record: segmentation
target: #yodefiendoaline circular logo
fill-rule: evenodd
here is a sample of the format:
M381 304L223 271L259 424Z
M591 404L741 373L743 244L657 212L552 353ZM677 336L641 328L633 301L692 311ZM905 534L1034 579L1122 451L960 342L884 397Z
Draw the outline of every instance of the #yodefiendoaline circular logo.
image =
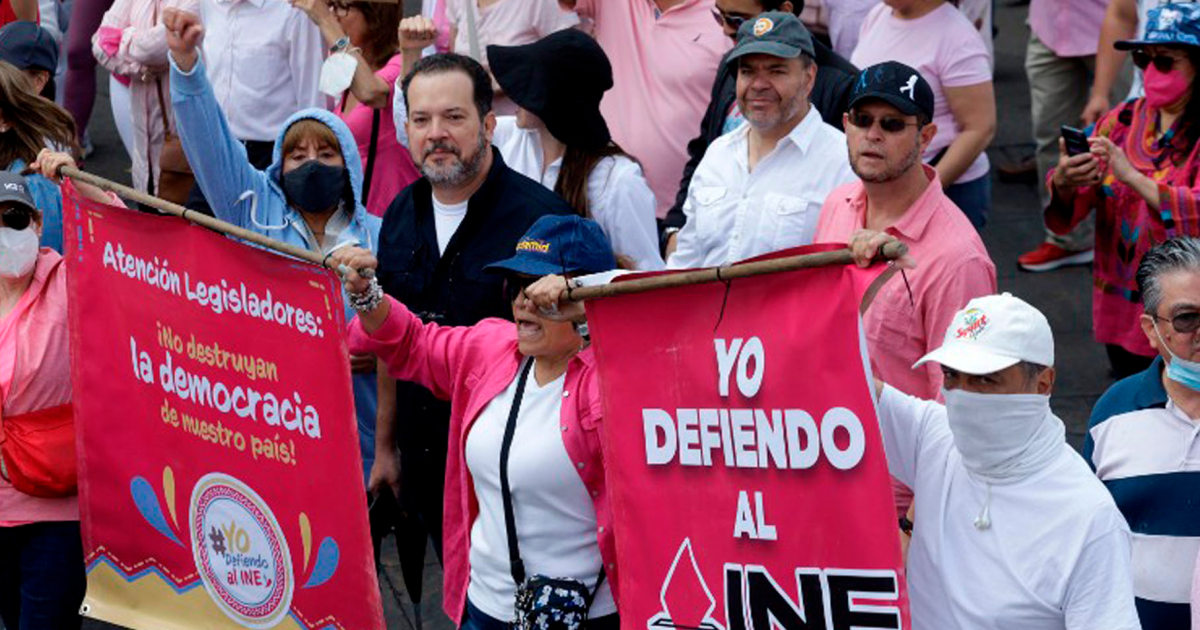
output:
M276 625L289 611L294 587L289 548L276 519L260 496L239 480L221 473L211 473L199 479L193 491L189 511L189 527L194 558L199 573L209 594L227 616L240 624L252 628L264 628Z

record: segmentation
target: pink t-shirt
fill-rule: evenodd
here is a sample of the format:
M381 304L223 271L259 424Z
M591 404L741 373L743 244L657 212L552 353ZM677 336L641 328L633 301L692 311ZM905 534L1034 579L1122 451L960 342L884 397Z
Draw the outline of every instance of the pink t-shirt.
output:
M720 59L732 44L712 17L712 0L688 0L660 14L653 0L578 0L576 10L580 16L593 20L595 37L607 54L613 66L614 88L605 95L601 109L615 141L642 164L648 182L656 198L657 217L663 218L676 197L687 156L687 143L698 134L701 119L710 102L711 91Z
M376 155L370 189L364 204L370 214L382 216L395 197L406 187L420 176L407 147L400 144L398 140L392 110L393 97L390 91L386 107L375 110L358 102L349 112L337 112L340 118L346 123L354 137L361 157L365 181L374 112L379 111L380 121L377 137ZM402 56L397 54L375 74L394 90L396 81L402 70Z
M947 2L920 18L905 20L894 17L891 8L882 2L869 12L863 24L858 44L850 61L860 69L886 61L898 61L918 70L931 87L935 98L933 122L937 124L937 133L923 156L928 162L957 137L958 130L944 93L944 87L964 87L992 81L992 71L988 51L975 28L957 8ZM971 181L987 174L989 164L985 151L981 153L960 178L959 182Z

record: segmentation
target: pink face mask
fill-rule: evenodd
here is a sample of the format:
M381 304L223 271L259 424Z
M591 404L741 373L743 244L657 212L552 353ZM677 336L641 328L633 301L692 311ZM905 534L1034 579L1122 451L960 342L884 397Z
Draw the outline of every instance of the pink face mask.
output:
M1159 108L1176 103L1187 94L1191 87L1190 83L1177 69L1164 73L1159 71L1152 63L1143 73L1146 101L1152 107Z

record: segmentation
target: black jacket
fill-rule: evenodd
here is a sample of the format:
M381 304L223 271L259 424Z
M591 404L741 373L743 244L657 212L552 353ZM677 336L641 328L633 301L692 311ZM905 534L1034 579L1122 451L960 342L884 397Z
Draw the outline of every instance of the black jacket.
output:
M663 228L682 228L686 221L683 208L693 174L711 143L722 135L726 118L736 99L736 64L727 63L728 53L720 64L712 90L710 104L701 123L700 135L689 142L688 148L689 159L684 169L679 190L674 204L664 220ZM819 41L814 40L816 55L817 72L810 99L825 122L841 130L843 113L847 111L850 97L858 71L852 64Z

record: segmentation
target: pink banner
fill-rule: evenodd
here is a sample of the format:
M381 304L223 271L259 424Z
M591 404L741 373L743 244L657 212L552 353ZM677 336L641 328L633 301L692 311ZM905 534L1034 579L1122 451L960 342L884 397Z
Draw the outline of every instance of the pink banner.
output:
M894 510L858 318L861 272L839 265L597 300L587 305L605 400L605 461L614 513L623 629L836 630L909 627L907 599Z
M84 614L134 628L313 628L380 629L384 626L368 531L349 372L340 286L332 273L248 246L175 218L152 216L81 200L69 184L64 185L74 397L80 459L81 512L89 581Z

